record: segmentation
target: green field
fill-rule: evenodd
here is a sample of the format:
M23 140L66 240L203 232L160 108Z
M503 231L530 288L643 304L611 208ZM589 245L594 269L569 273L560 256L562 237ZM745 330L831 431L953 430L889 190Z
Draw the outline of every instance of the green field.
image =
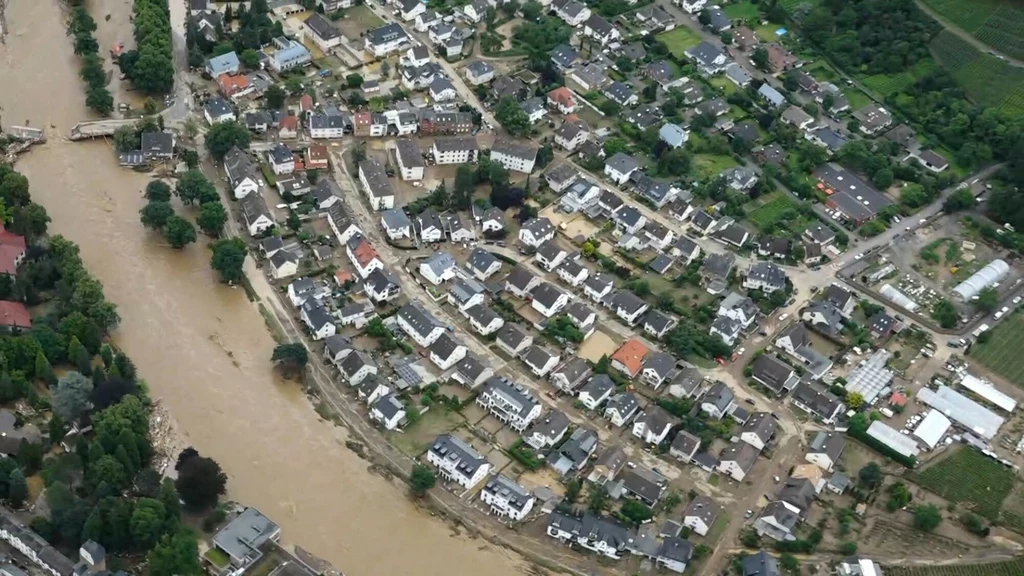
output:
M759 11L757 6L748 0L737 3L726 5L723 10L726 15L731 19L735 20L739 19L744 20L755 20L759 18Z
M1024 557L1006 561L983 564L938 565L926 566L884 566L884 572L885 576L1019 576L1024 573Z
M780 0L779 3L786 11L792 13L800 9L809 9L814 7L821 3L820 0Z
M716 176L726 169L738 166L738 164L731 156L721 155L699 154L694 157L693 162L694 167L704 180Z
M982 105L999 108L1011 114L1024 114L1024 69L1015 67L992 56L983 53L953 33L943 30L932 40L930 47L934 56L953 76L973 100Z
M1024 58L1024 6L1013 0L924 0L924 3L950 23L969 33L984 43L1009 56L1017 58Z
M777 191L764 197L764 202L748 213L747 218L750 221L759 229L763 231L771 227L778 222L783 219L787 212L798 214L799 207L796 201L788 194L781 191Z
M685 51L690 48L699 44L702 40L698 34L685 26L679 26L673 30L658 35L656 38L664 43L672 55L678 58L686 58Z
M1024 317L1018 313L1014 313L1008 318L1003 319L992 331L987 342L975 344L971 351L971 358L1017 386L1024 388L1024 354L1020 353L1020 343L1024 335Z
M968 504L974 512L991 520L997 519L1004 499L1012 492L1015 477L1014 473L995 461L970 448L965 447L948 457L918 473L912 474L909 479L920 486L952 502Z
M864 77L860 80L863 84L883 97L902 91L908 88L917 80L924 77L935 68L935 63L930 60L923 60L915 65L910 71L895 75L890 75L882 74Z

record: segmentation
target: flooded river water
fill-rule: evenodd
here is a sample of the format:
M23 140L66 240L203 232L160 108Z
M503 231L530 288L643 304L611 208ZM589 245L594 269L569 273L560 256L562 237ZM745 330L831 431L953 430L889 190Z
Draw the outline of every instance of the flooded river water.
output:
M366 463L344 447L344 431L320 421L296 385L275 379L269 359L274 344L258 311L240 291L217 285L209 268L209 252L200 244L179 253L164 247L139 224L140 194L149 177L118 168L109 143L72 143L62 138L76 122L89 118L74 57L57 0L8 0L7 17L10 33L0 49L0 105L5 126L25 124L46 129L50 141L19 159L18 168L30 178L33 197L47 208L53 219L52 229L79 243L86 264L105 285L108 298L118 305L123 321L113 338L136 362L154 397L162 397L193 445L220 462L229 476L229 498L258 507L283 526L284 540L305 547L351 575L432 574L509 575L523 573L525 566L517 556L482 541L452 535L447 527L413 507L399 488L368 472ZM131 38L127 15L132 4L125 0L94 0L91 11L99 24L100 52L105 55L114 42Z

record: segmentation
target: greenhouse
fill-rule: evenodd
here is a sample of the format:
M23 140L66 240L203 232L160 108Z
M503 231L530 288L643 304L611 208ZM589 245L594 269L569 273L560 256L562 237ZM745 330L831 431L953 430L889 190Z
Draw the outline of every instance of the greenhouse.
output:
M969 300L978 294L985 288L990 286L997 282L1006 276L1009 271L1009 265L1004 261L1000 259L996 259L974 274L966 280L954 288L953 291L961 300L965 301Z

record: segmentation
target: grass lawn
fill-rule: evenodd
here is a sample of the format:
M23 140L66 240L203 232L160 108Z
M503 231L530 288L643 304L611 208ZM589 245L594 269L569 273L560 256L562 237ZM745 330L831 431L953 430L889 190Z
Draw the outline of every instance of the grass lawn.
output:
M746 218L761 230L765 230L775 224L780 218L784 214L789 211L798 211L798 206L795 200L788 194L781 191L777 191L766 196L763 200L759 199L760 205L752 208Z
M230 561L227 554L216 548L210 548L204 555L204 557L217 567L222 568L227 566Z
M844 93L849 101L852 111L858 110L873 103L873 100L862 91L855 88L848 88Z
M786 28L775 24L768 24L766 25L759 26L754 29L755 34L762 42L774 42L778 41L780 37L776 33L777 30Z
M1013 489L1015 474L997 462L970 448L964 447L937 463L911 475L909 479L924 488L952 502L968 504L975 513L990 519L997 519L1003 501Z
M737 88L736 84L729 80L723 75L717 75L710 78L710 83L717 88L721 89L724 95L728 96L736 92Z
M730 156L722 155L699 154L694 157L693 164L702 179L707 179L716 176L726 169L738 166L737 162Z
M840 78L839 74L827 63L823 59L803 67L804 72L809 74L819 81L832 82Z
M344 20L355 21L358 25L368 29L373 29L384 25L383 20L374 13L370 8L365 5L359 5L346 10Z
M399 433L389 434L389 441L410 457L415 457L422 453L428 448L438 435L453 430L464 423L465 419L459 413L447 410L439 406L434 406L415 424L407 427L404 431Z
M678 58L685 58L685 50L697 45L702 41L701 37L695 32L684 26L679 26L673 30L658 35L657 39L663 41L672 55Z
M986 342L975 344L971 352L971 358L1019 387L1024 388L1024 356L1020 352L1020 343L1024 335L1024 316L1019 313L1015 313L1006 318L991 330L991 334Z
M723 11L729 18L734 20L739 19L746 20L759 19L759 11L757 6L748 0L733 4L729 4L725 6Z

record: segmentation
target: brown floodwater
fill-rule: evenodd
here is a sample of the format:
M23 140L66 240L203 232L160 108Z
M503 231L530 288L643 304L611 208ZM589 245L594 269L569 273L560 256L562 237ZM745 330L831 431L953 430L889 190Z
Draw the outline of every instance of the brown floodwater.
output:
M73 143L62 138L77 121L90 118L58 0L8 0L7 18L10 34L0 49L0 103L4 126L23 124L45 128L50 141L19 159L18 168L30 178L33 198L47 208L53 220L51 229L79 243L86 265L103 282L108 298L117 304L123 320L113 338L136 362L154 397L162 398L193 446L219 461L229 476L228 497L259 508L283 526L284 539L325 558L350 575L435 574L509 575L523 573L525 565L518 556L480 540L453 535L445 525L413 507L398 487L367 471L367 463L344 447L344 431L319 420L298 386L275 379L269 359L273 342L256 307L240 291L217 284L210 271L208 251L200 243L180 252L171 251L139 224L140 192L150 177L119 168L107 142ZM114 43L132 38L127 15L132 3L124 0L94 0L91 11L98 22L101 53L105 54Z

